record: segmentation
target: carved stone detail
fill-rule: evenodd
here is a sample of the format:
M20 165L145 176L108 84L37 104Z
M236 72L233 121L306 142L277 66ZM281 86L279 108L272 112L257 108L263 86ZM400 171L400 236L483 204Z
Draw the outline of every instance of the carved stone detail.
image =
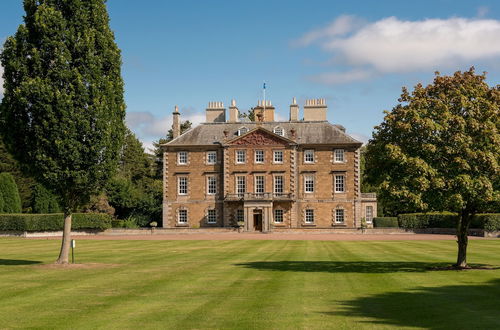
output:
M246 135L232 142L233 145L288 145L288 143L284 140L265 132L261 130L257 130Z

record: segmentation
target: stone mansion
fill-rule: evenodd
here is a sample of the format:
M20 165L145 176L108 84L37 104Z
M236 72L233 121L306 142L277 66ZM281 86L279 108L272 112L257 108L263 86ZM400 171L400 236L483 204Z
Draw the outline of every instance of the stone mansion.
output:
M164 180L163 211L163 228L231 227L240 224L247 231L269 232L276 228L359 228L364 217L369 227L377 212L376 195L360 193L359 152L362 143L350 137L342 126L330 124L327 120L327 106L324 99L307 100L303 108L303 119L299 119L299 107L294 97L290 110L289 121L274 121L275 107L268 101L259 101L254 110L255 121L240 120L239 111L234 100L230 103L228 120L222 102L210 102L206 111L206 121L180 135L180 114L177 107L173 113L173 140L163 145Z

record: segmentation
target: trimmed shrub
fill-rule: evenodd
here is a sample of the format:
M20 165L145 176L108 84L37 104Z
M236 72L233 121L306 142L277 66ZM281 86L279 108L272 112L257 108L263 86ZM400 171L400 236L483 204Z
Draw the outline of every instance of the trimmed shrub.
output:
M32 196L32 209L33 213L46 214L57 213L61 211L59 204L55 195L48 190L41 184L37 184L34 188Z
M478 228L483 229L490 232L495 231L500 231L500 214L498 213L486 213L484 214L479 214L475 215L473 219L471 224L471 228Z
M398 217L400 227L407 229L436 228L456 228L458 223L459 216L455 213L447 212L433 212L429 213L422 213L400 214ZM472 229L484 229L487 231L493 231L500 230L500 214L495 214L478 214L473 217L470 227Z
M376 217L374 218L373 219L373 226L377 228L392 227L398 228L398 218L396 217Z
M21 199L20 198L18 188L13 176L9 173L0 173L0 195L2 195L4 203L3 207L0 212L7 213L21 213L22 209Z
M0 214L0 231L59 231L63 229L64 218L63 214L59 213L57 214ZM74 213L72 219L72 230L85 229L95 229L102 230L111 228L111 223L112 217L106 214L88 213Z

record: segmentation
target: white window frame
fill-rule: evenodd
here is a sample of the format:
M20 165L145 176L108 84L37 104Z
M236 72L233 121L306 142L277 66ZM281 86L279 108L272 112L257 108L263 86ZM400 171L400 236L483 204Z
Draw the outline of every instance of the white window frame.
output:
M187 224L189 219L189 214L187 209L182 208L177 210L177 223L180 224ZM181 217L181 212L184 215L182 216ZM185 216L185 220L184 218Z
M365 209L365 218L367 223L371 224L373 220L373 209L374 209L372 205L367 205ZM370 218L368 215L369 215L369 214L370 213ZM370 210L370 212L369 212L368 210Z
M284 222L284 210L282 209L275 209L274 212L273 216L275 224L276 223L280 223L280 224Z
M238 136L240 136L245 134L250 130L246 127L240 127L238 130Z
M212 175L211 176L207 176L207 182L206 180L207 186L207 195L213 195L217 194L217 177Z
M284 151L282 150L273 150L273 163L278 164L283 164L284 162ZM276 156L278 155L281 154L281 160L276 160L277 158Z
M315 161L315 154L314 149L308 149L304 150L304 163L309 164L313 164Z
M259 149L254 151L254 162L257 164L263 164L265 161L265 154L264 150ZM258 156L259 154L259 158Z
M254 180L254 192L257 194L261 194L265 193L265 176L263 175L255 175Z
M217 162L217 152L215 151L208 151L206 154L206 163L210 165L216 164ZM210 159L213 158L212 160Z
M345 174L338 174L334 175L334 189L335 193L345 193L346 191L346 178ZM341 186L341 190L340 188Z
M236 219L238 222L241 221L245 221L245 213L243 209L237 209L236 214Z
M208 209L207 212L207 223L210 224L216 224L217 222L217 209L213 208L214 209Z
M236 150L235 153L235 163L238 164L245 164L246 162L246 150ZM239 157L242 155L242 158ZM243 159L243 161L240 160Z
M308 224L313 224L315 222L315 218L314 209L305 209L304 212L304 222Z
M178 195L184 196L188 195L189 191L189 178L186 176L178 176L177 181L177 191Z
M345 149L335 149L334 152L334 163L345 163Z
M336 208L335 211L335 223L340 224L344 224L345 222L345 209L341 208ZM339 220L340 219L342 220Z
M314 193L315 189L315 176L311 174L306 174L308 175L304 175L304 193L310 194L308 193ZM312 182L312 188L311 190L311 185L308 185L308 182Z
M243 197L246 192L246 177L244 176L237 176L236 175L235 180L236 185L235 190L238 196L242 196ZM242 178L242 181L239 180ZM241 191L240 188L243 188Z
M188 158L189 156L187 151L178 151L177 154L177 164L180 165L187 165L188 163Z
M273 190L275 194L280 194L284 193L284 176L282 175L275 175L273 178ZM278 184L278 181L281 181L280 184L280 186ZM279 188L281 189L276 189ZM279 177L279 180L278 179Z
M273 131L274 134L284 137L284 129L281 127L278 126L274 128Z

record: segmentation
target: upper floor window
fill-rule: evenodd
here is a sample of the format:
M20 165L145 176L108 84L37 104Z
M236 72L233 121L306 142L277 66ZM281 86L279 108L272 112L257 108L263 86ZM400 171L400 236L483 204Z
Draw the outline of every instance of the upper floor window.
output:
M243 196L246 191L246 180L245 176L237 176L236 179L236 191L239 196Z
M275 127L273 131L276 134L282 136L284 136L284 132L283 128L279 127Z
M260 176L260 175L255 177L255 193L259 194L265 192L265 180L264 176Z
M334 152L334 162L338 163L345 162L345 153L344 149L335 149Z
M216 194L217 190L217 178L214 176L208 176L207 179L207 194L212 195Z
M255 163L264 163L264 150L255 150Z
M372 223L373 217L373 206L366 206L366 213L365 211L366 221L368 223Z
M178 210L178 223L182 224L186 224L188 221L188 211L185 209L182 209Z
M306 209L305 212L305 223L314 223L314 210L312 209Z
M244 150L237 150L236 153L236 162L237 164L241 164L246 162L246 151Z
M341 193L345 192L345 175L335 175L335 192L337 193Z
M313 193L314 191L314 176L312 175L308 175L304 176L304 189L305 193Z
M207 223L212 224L216 223L217 221L217 210L215 209L208 209L207 212Z
M188 193L188 178L186 177L178 177L178 194L181 195L187 195Z
M240 136L247 133L248 132L248 128L244 127L242 127L238 129L238 135Z
M282 209L275 209L274 212L274 222L277 223L283 223L283 213L284 213Z
M283 151L281 150L276 150L274 151L273 152L273 159L274 163L283 163Z
M274 177L274 193L276 194L280 194L284 192L284 180L283 176L279 175L278 177L278 175Z
M207 157L207 164L216 164L217 160L217 152L215 151L208 151L206 155Z
M188 152L186 151L179 151L177 154L177 163L180 164L187 164L188 162Z
M335 223L344 223L345 215L344 209L340 208L337 208L335 211Z
M314 150L310 149L304 151L304 163L314 163Z

